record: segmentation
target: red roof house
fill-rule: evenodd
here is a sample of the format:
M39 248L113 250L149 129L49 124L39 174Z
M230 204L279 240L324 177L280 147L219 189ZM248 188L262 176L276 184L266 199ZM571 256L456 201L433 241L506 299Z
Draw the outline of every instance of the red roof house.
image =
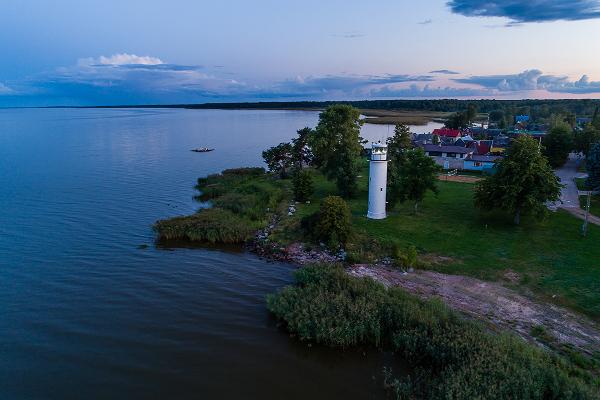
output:
M457 139L462 136L460 131L455 129L442 128L440 129L436 129L431 133L434 135L452 138Z

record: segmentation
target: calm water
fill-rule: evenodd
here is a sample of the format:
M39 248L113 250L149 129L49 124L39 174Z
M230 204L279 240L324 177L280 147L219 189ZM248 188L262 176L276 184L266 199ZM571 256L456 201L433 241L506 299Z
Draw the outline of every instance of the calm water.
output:
M318 115L312 112L254 111L128 110L0 110L0 399L139 398L161 398L360 399L381 397L379 371L391 362L389 356L372 351L337 352L298 344L277 328L265 309L265 295L291 282L292 266L260 260L249 253L199 249L156 249L151 224L158 218L191 213L198 207L193 201L195 178L230 167L261 165L260 153L266 147L290 139L298 128L315 125ZM388 127L366 125L362 134L373 141L388 133ZM201 146L216 147L214 153L196 154L188 150Z

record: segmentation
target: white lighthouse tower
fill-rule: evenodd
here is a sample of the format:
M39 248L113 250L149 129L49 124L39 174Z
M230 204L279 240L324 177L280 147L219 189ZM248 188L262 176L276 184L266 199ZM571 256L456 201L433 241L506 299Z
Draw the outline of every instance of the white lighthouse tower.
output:
M378 142L372 144L371 158L370 163L369 189L368 212L367 217L370 219L386 219L386 199L387 177L387 145Z

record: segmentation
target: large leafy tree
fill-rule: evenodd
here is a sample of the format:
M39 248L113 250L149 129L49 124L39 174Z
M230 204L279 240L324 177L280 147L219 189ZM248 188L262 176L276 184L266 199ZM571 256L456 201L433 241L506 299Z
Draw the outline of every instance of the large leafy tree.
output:
M330 179L335 179L340 194L344 197L353 197L357 192L357 178L360 168L360 155L362 148L362 139L360 135L360 128L362 124L359 111L348 105L332 105L320 114L319 121L314 133L309 136L309 143L314 155L313 163Z
M400 171L405 160L406 156L406 151L413 147L409 128L405 125L396 125L393 136L387 139L388 153L388 174L387 178L388 188L388 203L393 208L395 204L399 201L399 190L400 186L396 184L400 178Z
M600 190L600 143L596 143L591 149L587 158L586 164L586 168L588 173L587 186L593 190Z
M577 131L574 135L574 145L576 151L582 153L587 157L591 149L594 144L600 142L600 130L596 129L593 124L587 124L583 130Z
M487 210L496 209L502 209L514 214L514 223L518 225L523 214L532 213L543 214L547 211L546 203L550 201L556 201L560 198L561 186L559 179L554 173L546 158L540 153L538 141L528 136L522 136L516 139L503 160L498 163L497 172L493 175L486 178L478 184L475 194L475 203L479 208Z
M292 153L293 149L291 143L281 143L262 152L262 156L270 171L279 174L283 178L287 177L293 164L293 155Z
M431 191L437 195L438 191L437 185L438 175L440 168L433 159L425 155L424 151L420 148L405 150L398 167L398 171L392 171L395 175L388 189L389 197L388 202L391 207L395 206L397 202L413 201L415 214L418 210L419 203L423 201L427 191Z
M570 153L573 148L573 135L571 126L564 122L560 122L555 125L546 136L544 140L545 152L552 167L557 168L563 166L566 162Z
M311 149L309 145L309 140L311 136L314 132L311 128L306 127L297 131L297 137L292 140L292 156L295 168L297 169L301 169L305 166L310 164L312 160L313 155Z
M445 121L445 126L452 129L461 129L469 126L475 119L477 115L478 110L476 104L469 104L466 110L453 114Z

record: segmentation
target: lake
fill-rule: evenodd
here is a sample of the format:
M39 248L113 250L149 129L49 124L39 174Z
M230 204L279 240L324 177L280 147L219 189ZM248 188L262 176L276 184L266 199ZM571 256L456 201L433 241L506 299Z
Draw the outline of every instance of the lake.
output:
M198 208L193 187L197 178L230 167L262 165L261 150L293 137L297 129L317 124L317 112L136 109L0 109L0 399L107 399L157 398L364 399L382 397L381 370L392 363L390 355L371 350L335 351L296 342L276 326L265 307L265 296L291 282L294 266L263 261L247 252L192 248L156 248L151 226L156 219L192 213ZM366 124L362 135L369 140L382 140L394 128ZM218 150L200 155L189 150L204 145ZM430 131L440 124L416 128L419 132Z

